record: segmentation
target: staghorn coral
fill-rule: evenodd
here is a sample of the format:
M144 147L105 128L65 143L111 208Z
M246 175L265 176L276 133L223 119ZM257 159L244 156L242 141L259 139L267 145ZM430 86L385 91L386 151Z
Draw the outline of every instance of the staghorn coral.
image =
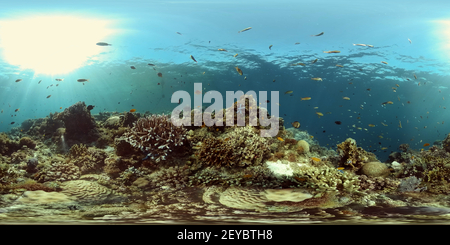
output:
M337 150L341 159L338 166L345 167L351 166L353 171L357 171L363 166L365 162L373 161L377 161L376 157L373 153L367 152L360 147L357 147L356 141L352 138L348 138L342 143L337 145Z
M161 115L155 115L145 118L140 118L137 122L133 123L133 127L127 132L123 136L126 142L127 142L135 148L139 149L147 154L148 157L156 162L160 162L162 160L166 160L166 158L169 154L181 151L184 147L188 145L188 141L186 135L186 129L182 126L178 127L173 125L169 117L163 114Z
M223 166L231 167L238 166L242 167L252 165L259 165L269 152L269 147L268 140L256 133L254 129L248 125L244 127L234 127L232 131L226 135L229 136L225 139L215 138L207 138L202 143L199 152L196 154L198 158L204 165L220 167Z

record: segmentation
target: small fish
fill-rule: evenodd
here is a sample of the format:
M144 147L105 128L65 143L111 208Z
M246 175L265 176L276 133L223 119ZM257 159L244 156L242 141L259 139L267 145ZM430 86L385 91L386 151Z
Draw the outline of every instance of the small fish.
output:
M58 108L61 109L62 109L62 107Z
M322 78L318 77L316 78L311 78L311 80L319 81L323 81Z
M315 136L310 136L311 139L315 138L313 137Z
M389 148L386 147L382 147L381 150L385 150Z
M323 113L320 112L316 112L316 113L320 119L321 116L323 116Z
M156 66L154 64L148 63L149 66Z
M252 29L252 27L248 27L248 28L243 29L237 32L239 33L247 31L251 29Z
M426 143L422 146L425 147L426 147L430 145L429 143Z
M17 79L15 82L17 83L18 82L22 81L22 79Z
M286 91L285 94L290 94L294 92L290 90L291 91Z
M297 42L293 45L297 45L301 43L300 42Z
M278 140L282 142L285 140L280 137L277 137Z
M238 53L237 53L232 57L237 57L238 55Z
M52 96L50 95L49 95L45 98L50 98Z
M319 162L322 160L319 158L315 157L311 157L311 160L314 162Z
M319 59L315 59L315 60L311 62L313 64L317 62L318 60Z
M197 63L198 63L195 58L191 55L190 54L190 58Z
M158 72L160 73L157 73L158 77L162 77L163 76L162 73Z
M2 108L1 113L3 113L3 109Z
M388 126L388 125L382 122L380 123L384 126Z
M401 121L399 119L399 128L402 128Z
M307 100L311 100L311 97L305 97L301 98L302 101Z
M341 68L345 66L341 65L337 65L339 64L335 65L338 67L342 67Z
M375 127L375 125L373 124L368 124L369 127Z
M136 69L136 67L134 66L130 66L131 69Z
M412 42L408 37L408 41L410 42L411 45L412 43Z
M137 109L132 109L128 112L132 112L132 113L137 111L135 110Z
M194 93L197 95L201 95L203 93L199 90L196 90Z
M228 52L226 49L219 48L218 51L223 51Z
M387 62L383 61L381 61L381 63L385 64L389 64Z
M16 122L11 122L11 125L15 123Z
M56 87L60 85L58 84L56 84Z
M340 121L335 121L335 124L340 125L343 123Z
M19 108L14 110L16 111L14 112L17 112L21 109Z
M274 45L270 45L269 48L270 51L271 49L273 46Z
M90 80L88 79L79 79L76 81L81 82L86 82Z
M333 51L323 51L323 53L340 53L340 51L335 50Z
M183 35L179 32L176 32L176 34Z
M415 79L417 79L417 77L415 73L413 73Z
M316 35L310 35L313 36L320 36L324 34L324 32L322 32Z
M294 128L298 128L302 125L297 121L293 122L292 121L292 125Z
M112 46L112 44L109 44L105 42L100 42L96 43L96 45L101 46Z
M368 46L365 44L352 44L355 46Z
M87 106L87 110L89 110L89 111L93 109L94 109L95 106L91 105L89 105ZM63 107L59 108L62 109L62 108Z
M40 84L42 80L41 80L37 83Z
M394 104L393 103L392 101L386 101L388 102L383 102L382 105L390 104Z
M54 79L57 81L63 81L65 79L56 78L58 79Z
M235 67L236 71L240 74L238 75L243 75L243 74L242 70L238 67L237 66Z
M348 97L343 97L344 100L350 100L350 98Z
M245 75L244 80L247 80L247 77Z

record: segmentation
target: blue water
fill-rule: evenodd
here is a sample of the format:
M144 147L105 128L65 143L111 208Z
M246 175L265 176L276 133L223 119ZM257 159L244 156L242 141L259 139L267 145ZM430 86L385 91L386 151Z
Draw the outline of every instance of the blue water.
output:
M407 143L417 150L424 144L442 140L449 132L446 120L450 97L447 83L449 79L450 27L445 21L450 19L450 2L446 1L239 1L222 1L78 1L24 1L3 3L0 12L0 107L0 131L8 131L26 119L44 117L80 101L94 105L93 115L102 111L127 111L134 108L141 112L149 111L155 113L169 112L177 105L169 103L172 93L182 89L193 95L193 84L200 81L206 90L229 91L280 91L280 116L284 118L286 127L296 120L323 146L333 147L351 136L366 150L374 150L381 161L392 151L397 151L398 144ZM100 39L83 43L96 33L84 33L81 25L62 25L62 30L48 25L35 27L33 33L20 28L6 34L1 30L12 21L42 16L71 16L82 19L107 21L105 28L114 31ZM69 62L72 58L55 56L66 50L87 49L93 49L78 66L66 66L67 70L50 69ZM7 57L11 47L4 44L7 38L22 42L18 50L27 50L18 61ZM41 46L33 46L38 42L56 42L63 46L36 55ZM32 67L49 60L57 61L45 71ZM95 42L107 42L113 46L97 46ZM370 44L373 48L352 45L357 43ZM241 77L235 69L237 65L245 73ZM90 79L84 85L76 80L81 78ZM340 50L338 54L322 53L330 50ZM321 77L324 81L312 81L311 77ZM381 106L386 101L393 101L392 105ZM301 97L313 97L308 101L301 101ZM248 27L253 29L241 33L237 32ZM300 62L307 66L290 66ZM64 82L56 82L55 78L64 78ZM315 112L321 112L325 115L319 118ZM190 55L194 56L198 63L191 61ZM39 60L33 64L26 62L34 59ZM283 94L291 89L293 94ZM323 36L311 36L323 32ZM24 79L16 84L15 79ZM219 48L229 50L222 53ZM157 77L159 71L164 77Z

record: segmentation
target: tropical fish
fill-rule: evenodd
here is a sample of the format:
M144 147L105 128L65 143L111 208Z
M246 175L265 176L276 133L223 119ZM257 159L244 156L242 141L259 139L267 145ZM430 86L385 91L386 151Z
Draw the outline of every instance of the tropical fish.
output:
M382 147L381 150L385 150L389 148L386 147Z
M218 51L223 51L228 52L226 49L219 48Z
M375 125L373 124L368 124L369 127L375 127Z
M429 143L426 143L422 146L425 147L426 147L430 145Z
M381 63L385 64L389 64L387 62L383 61L381 61Z
M195 58L191 55L190 54L190 58L197 63L198 63Z
M238 53L237 53L232 57L237 57L238 55Z
M311 160L314 162L319 162L322 160L319 158L315 157L311 157Z
M159 76L157 77L162 77L163 76L162 73L159 72L157 75Z
M323 81L322 78L318 77L316 78L311 78L312 80L319 81Z
M201 95L203 93L199 90L196 90L194 93L197 95Z
M105 42L100 42L96 43L96 45L101 46L112 46L112 44L109 44Z
M352 44L355 46L368 46L365 44Z
M408 41L410 42L411 45L412 43L412 42L408 37Z
M251 28L252 30L252 27L248 27L248 28L243 29L237 32L239 33L250 30Z
M293 45L297 45L301 43L300 42L297 42Z
M15 123L16 122L11 122L11 125Z
M236 71L240 74L238 75L243 75L243 74L242 70L238 67L237 66L235 67Z
M49 95L45 98L50 98L52 96L50 95Z
M37 83L40 84L42 80L41 80Z
M87 79L79 79L76 81L81 82L85 82L90 80Z
M14 112L17 112L21 109L19 108L14 110L16 111Z
M136 67L134 66L130 66L131 69L136 69Z
M315 60L311 62L313 64L317 62L318 60L319 59L315 59Z
M338 64L335 66L340 67L345 67L342 65L338 65Z
M320 36L324 34L324 32L322 32L316 35L310 35L313 36Z
M394 104L393 103L392 101L386 101L388 102L383 102L382 105L390 104Z
M335 121L335 124L340 125L343 123L340 121Z
M136 111L136 109L132 109L128 112L132 112L132 113Z
M340 51L335 50L333 51L323 51L323 53L340 53Z
M413 73L415 79L417 79L417 77L415 73Z
M22 79L17 79L15 82L17 83L18 82L22 81Z
M292 121L292 125L294 128L298 128L302 125L297 121L294 121L293 123Z
M58 79L54 79L57 81L63 81L65 79L56 78Z
M285 140L280 137L277 137L278 140L282 142Z
M176 34L183 35L179 32L176 32Z
M93 109L95 106L91 105L88 105L87 107L87 111L88 109L89 111ZM60 110L62 108L61 106Z
M402 128L401 121L399 119L399 128Z
M343 97L344 100L350 100L350 98L348 97Z
M304 100L311 100L311 97L305 97L301 98L302 102Z
M319 112L316 112L316 113L320 119L320 116L323 116L323 113Z
M285 94L290 94L294 92L290 90L291 91L286 91Z
M270 51L273 45L270 45L269 48Z

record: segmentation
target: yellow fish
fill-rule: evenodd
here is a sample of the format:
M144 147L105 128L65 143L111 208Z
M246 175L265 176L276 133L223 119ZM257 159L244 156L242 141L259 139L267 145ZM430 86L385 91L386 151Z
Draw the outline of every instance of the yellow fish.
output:
M238 55L238 53L237 53L232 57L237 57Z
M383 61L381 61L381 63L385 64L389 64L387 62Z
M311 157L312 161L315 162L319 162L322 160L319 158L315 157Z
M238 33L239 33L250 30L251 29L253 28L251 27L247 27L249 28L246 28L242 30L238 31Z
M282 142L285 140L280 137L277 137L278 140Z
M323 113L320 112L316 112L316 113L320 119L321 116L323 116Z
M344 100L350 100L350 98L348 97L343 97Z
M367 126L371 127L375 127L375 125L374 124L370 124Z
M237 72L241 75L243 75L243 74L242 70L238 67L236 66L235 68Z
M293 91L286 91L285 94L289 94L293 93Z
M301 98L302 102L304 100L311 100L311 97L305 97Z
M323 81L322 78L318 77L316 78L311 78L312 80L319 81Z
M218 48L218 51L222 51L229 52L225 49L220 48L219 50Z
M381 150L385 150L389 148L386 147L382 147Z
M338 65L338 64L335 66L340 67L345 67L342 65Z

